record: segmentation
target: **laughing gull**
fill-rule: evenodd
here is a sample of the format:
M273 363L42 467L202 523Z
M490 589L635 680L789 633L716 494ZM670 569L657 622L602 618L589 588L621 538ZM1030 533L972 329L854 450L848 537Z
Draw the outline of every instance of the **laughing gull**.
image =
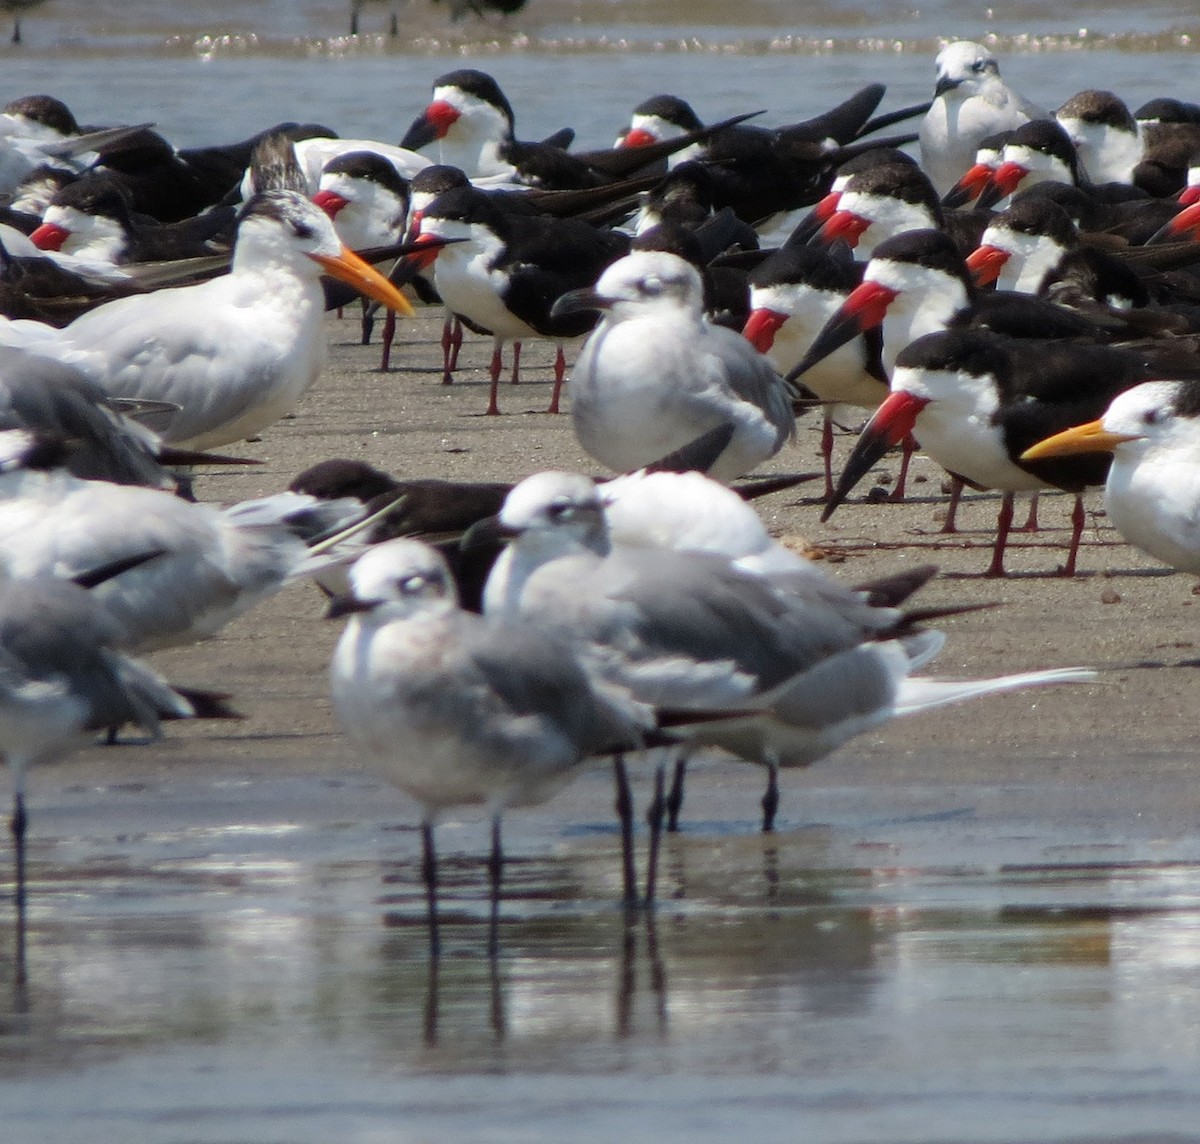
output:
M143 553L150 557L108 577L92 591L95 599L125 629L123 647L138 654L208 638L230 621L296 579L323 569L328 559L314 552L308 545L364 517L362 503L350 498L325 500L292 491L223 508L186 501L162 489L82 479L54 466L54 450L19 430L0 434L0 574L9 579L73 578L132 561Z
M973 41L955 41L943 47L935 59L936 81L933 102L921 124L920 133L921 164L940 194L946 194L973 164L979 144L985 137L1015 128L1032 119L1046 118L1047 113L1008 86L1001 77L998 61L989 49Z
M125 630L87 590L68 581L43 578L31 580L0 580L0 748L13 776L13 810L11 825L15 848L18 966L24 961L25 843L28 821L25 800L26 767L56 757L85 744L88 734L132 723L156 737L162 720L198 717L237 717L223 704L223 696L173 689L154 671L125 654Z
M855 736L896 716L983 694L1031 684L1085 678L1075 671L1038 673L962 683L908 677L937 653L945 639L940 632L921 628L895 609L879 608L847 591L840 600L814 586L810 576L755 575L715 552L612 544L599 489L589 477L545 471L517 484L498 517L516 540L496 563L484 594L485 614L518 616L575 641L594 669L647 704L679 710L722 712L723 718L680 729L691 741L720 747L769 769L807 766ZM661 805L661 766L652 813L651 893ZM772 786L765 804L765 829L773 824Z
M601 320L582 348L570 378L571 412L577 437L587 453L614 471L629 472L651 463L722 424L734 427L733 439L709 472L713 477L727 481L747 473L779 451L795 432L791 390L766 359L742 336L708 321L704 314L703 283L698 271L679 256L659 251L637 251L616 262L601 275L594 288L565 294L556 305L556 313L588 308L602 310Z
M638 747L654 718L622 692L590 679L568 644L523 621L477 615L460 609L450 570L438 552L419 541L397 538L370 549L350 570L351 594L331 604L330 615L352 615L335 651L330 670L333 703L340 722L368 765L419 802L431 952L439 953L434 826L442 812L461 807L481 807L492 821L490 953L494 954L502 867L501 816L508 807L541 804L573 776L589 756Z

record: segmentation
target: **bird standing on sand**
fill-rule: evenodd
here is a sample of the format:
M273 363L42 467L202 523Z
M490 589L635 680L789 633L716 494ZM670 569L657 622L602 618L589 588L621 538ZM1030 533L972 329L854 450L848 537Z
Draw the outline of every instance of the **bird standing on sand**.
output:
M294 410L300 398L320 374L326 355L321 274L328 273L402 313L412 315L411 305L389 281L342 245L327 214L303 196L291 190L273 190L254 197L241 212L231 272L207 282L119 299L94 309L59 331L32 321L0 325L0 341L74 365L112 397L174 403L179 409L166 418L160 434L171 445L202 450L250 437Z
M656 251L638 251L616 262L603 273L593 288L565 295L556 305L555 313L598 308L603 318L583 346L570 377L571 410L576 433L583 448L600 463L624 473L652 463L721 425L733 427L733 437L708 474L725 482L750 471L776 453L795 434L791 391L762 354L740 335L708 321L703 312L703 283L697 270L677 255Z

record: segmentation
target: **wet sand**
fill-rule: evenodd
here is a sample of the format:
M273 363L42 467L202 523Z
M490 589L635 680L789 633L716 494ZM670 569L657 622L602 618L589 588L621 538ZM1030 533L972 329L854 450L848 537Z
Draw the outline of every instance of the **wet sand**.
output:
M332 721L324 671L340 627L324 620L317 590L297 584L205 644L153 657L174 681L229 690L246 719L236 724L174 725L162 743L93 749L32 773L30 984L0 1010L0 1112L22 1140L74 1140L85 1119L93 1141L194 1141L726 1139L752 1122L756 1138L842 1140L1075 1139L1194 1126L1200 995L1194 987L1199 839L1193 776L1196 639L1192 579L1166 574L1122 544L1093 508L1077 579L1060 579L1070 501L1047 497L1040 534L1015 538L1007 581L985 580L996 498L970 496L956 537L938 534L942 475L918 458L910 503L846 505L824 526L807 485L759 502L772 528L850 583L931 561L943 570L919 601L998 606L948 619L939 675L972 676L1064 665L1095 665L1098 682L987 699L894 723L851 744L808 771L784 774L778 835L758 834L759 769L707 761L692 768L681 834L666 842L658 914L622 917L609 774L596 766L544 808L506 819L507 891L498 965L483 958L485 825L466 818L442 826L447 954L434 974L425 958L414 807L361 769ZM243 448L263 465L201 478L200 497L221 502L277 491L305 466L331 456L359 457L399 475L512 480L546 466L591 470L564 416L547 416L550 353L526 346L526 384L502 388L503 417L485 418L487 344L468 340L459 383L440 385L439 318L410 322L387 375L349 317L329 320L331 365L295 415ZM810 416L772 470L816 472L819 423Z

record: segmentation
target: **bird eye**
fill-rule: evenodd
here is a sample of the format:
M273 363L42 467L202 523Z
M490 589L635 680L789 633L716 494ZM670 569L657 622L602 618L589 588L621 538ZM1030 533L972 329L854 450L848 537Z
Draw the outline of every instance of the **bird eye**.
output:
M313 227L306 223L299 221L293 221L290 226L295 236L301 239L311 239L316 233Z
M639 283L639 290L644 296L651 297L656 297L661 295L664 291L664 283L659 277L648 277L643 279Z
M418 595L422 592L426 585L428 579L423 575L418 573L414 573L401 578L398 582L398 587L401 594L409 596Z
M572 519L575 514L575 506L570 502L565 501L563 502L556 502L549 505L547 511L550 518L557 521L563 521Z
M1159 410L1153 409L1143 413L1143 422L1147 425L1155 425L1159 423L1161 415Z
M978 74L984 71L986 66L985 61L978 60L972 63L971 68L972 72Z

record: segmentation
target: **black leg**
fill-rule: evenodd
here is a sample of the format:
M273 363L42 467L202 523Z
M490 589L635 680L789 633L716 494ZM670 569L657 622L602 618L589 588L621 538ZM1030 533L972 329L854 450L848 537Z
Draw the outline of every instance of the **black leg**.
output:
M620 824L622 850L623 899L626 905L633 905L637 899L636 875L633 851L633 803L625 761L623 755L615 755L614 760L614 774L616 790L615 810Z
M657 869L665 809L664 788L664 767L661 761L656 765L653 796L647 811L646 819L649 827L649 842L645 900L647 906L654 903L656 895Z
M778 769L776 763L769 763L768 768L768 784L762 799L763 816L762 821L762 833L770 833L774 831L775 819L779 804Z
M23 792L18 791L14 796L13 810L10 826L14 844L15 868L14 910L15 914L15 978L17 986L24 986L26 979L27 892L26 883L26 857L25 842L28 820Z
M422 860L422 875L426 892L430 956L435 961L440 954L440 938L437 913L437 865L432 822L423 821L421 826L423 851Z
M492 818L491 851L488 864L491 894L488 939L488 954L493 960L497 957L499 946L498 938L499 908L503 866L503 856L501 838L501 821L498 814Z
M671 787L667 797L666 807L667 813L667 831L673 833L678 831L678 819L684 800L684 790L688 757L685 749L678 754L675 762Z

